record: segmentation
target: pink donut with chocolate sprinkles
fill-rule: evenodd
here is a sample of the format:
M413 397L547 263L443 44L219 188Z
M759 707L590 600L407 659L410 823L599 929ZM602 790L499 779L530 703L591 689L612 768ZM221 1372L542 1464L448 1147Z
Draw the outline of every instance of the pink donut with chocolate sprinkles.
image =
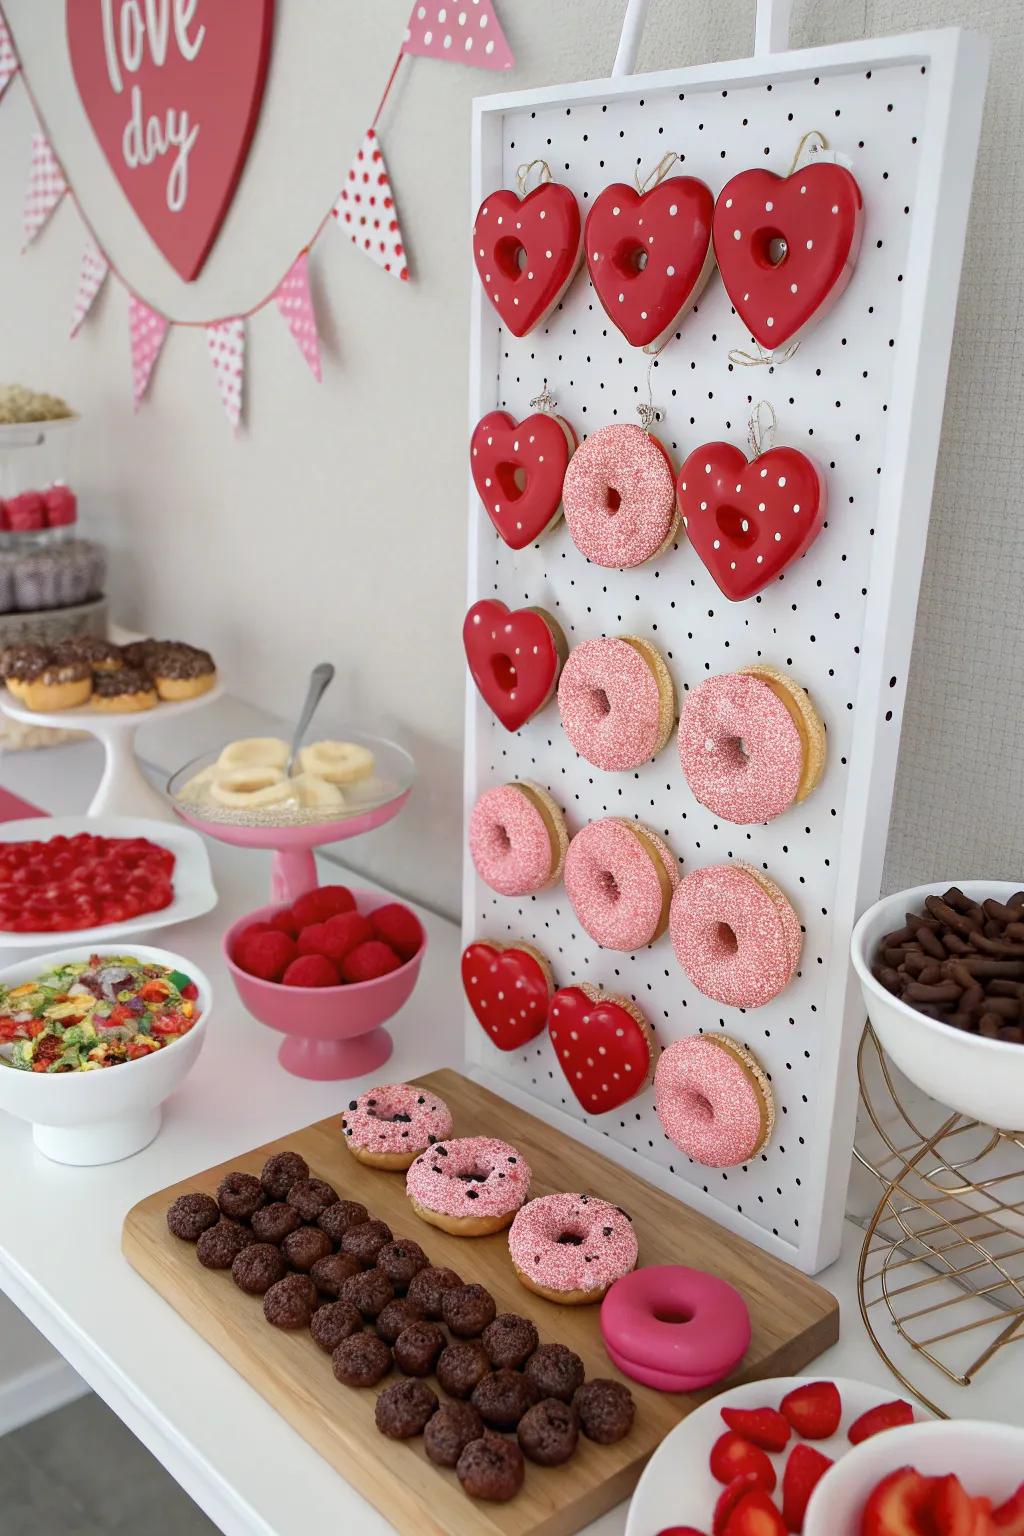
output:
M667 668L658 650L647 641L633 636L595 638L574 646L563 668L558 687L558 704L563 727L574 749L588 762L605 771L628 771L653 758L663 747L671 733L675 710L675 691Z
M559 1193L529 1201L516 1215L509 1233L509 1251L517 1277L526 1288L565 1306L598 1302L615 1281L636 1267L639 1246L630 1218L619 1208L593 1196L575 1193Z
M349 1150L358 1161L377 1168L404 1171L427 1146L451 1136L453 1125L451 1113L443 1100L417 1085L403 1084L377 1085L350 1101L342 1116L342 1130Z
M581 925L596 943L610 949L633 952L657 940L667 929L673 892L680 881L676 862L666 844L647 827L613 816L590 823L572 838L566 858L564 873L565 887Z
M490 888L503 895L516 896L534 893L556 883L560 876L569 839L562 812L546 791L529 782L516 782L497 786L482 793L473 807L469 828L469 848L477 873Z
M632 568L645 562L669 546L678 528L673 469L668 455L661 442L639 426L624 423L607 426L589 435L570 460L563 484L563 512L571 537L582 554L604 568Z
M517 1148L497 1139L474 1137L442 1141L424 1151L411 1165L406 1176L406 1191L417 1214L425 1221L457 1236L483 1236L506 1228L527 1197L532 1174L529 1165Z
M670 936L678 961L694 985L709 998L736 1008L755 1008L767 1004L785 988L797 967L803 943L798 916L779 887L762 872L738 861L730 865L715 865L693 871L680 882L671 902Z
M800 734L788 708L766 683L757 677L737 673L707 678L687 695L680 713L678 748L682 769L696 798L716 815L735 824L763 823L782 814L794 801L803 775L804 751Z
M770 1084L755 1058L731 1037L717 1034L713 1036L692 1036L674 1042L661 1053L655 1075L656 1112L668 1138L694 1161L709 1167L722 1168L743 1165L761 1152L770 1139L775 1121L774 1100Z

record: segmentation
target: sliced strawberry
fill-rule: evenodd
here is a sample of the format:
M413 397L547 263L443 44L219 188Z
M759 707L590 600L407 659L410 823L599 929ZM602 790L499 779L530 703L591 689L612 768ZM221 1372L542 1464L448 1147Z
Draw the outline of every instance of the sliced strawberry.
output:
M991 1523L996 1536L1024 1536L1024 1482L1013 1495L991 1513Z
M703 1533L690 1526L674 1526L663 1528L658 1534L658 1536L705 1536Z
M748 1493L760 1487L757 1473L745 1473L735 1478L725 1488L716 1502L712 1523L712 1536L724 1536L724 1532L730 1516L741 1499Z
M813 1447L802 1443L797 1443L790 1452L783 1475L782 1492L783 1516L787 1529L794 1533L802 1532L805 1512L811 1496L819 1480L834 1463L831 1459Z
M781 1515L766 1491L761 1488L756 1488L743 1496L731 1514L725 1527L724 1536L786 1536L786 1528Z
M712 1449L710 1459L710 1469L713 1477L723 1484L728 1484L741 1475L752 1472L761 1486L772 1492L776 1483L775 1471L765 1452L730 1430L719 1437Z
M824 1439L834 1434L839 1426L842 1410L841 1397L833 1381L816 1381L800 1386L786 1395L780 1404L780 1411L793 1428L805 1439Z
M988 1513L991 1507L988 1500L971 1498L954 1473L934 1480L930 1511L935 1536L987 1536L993 1529Z
M911 1467L902 1467L880 1481L869 1496L863 1513L859 1536L933 1536L934 1526L931 1520L930 1507L937 1479L925 1477Z
M721 1416L727 1427L754 1445L768 1452L781 1452L788 1442L791 1432L789 1424L778 1410L767 1407L743 1409L725 1407L721 1409Z
M914 1411L910 1403L903 1400L893 1400L870 1409L860 1416L849 1428L848 1437L851 1444L856 1445L878 1433L888 1429L912 1423L914 1419Z

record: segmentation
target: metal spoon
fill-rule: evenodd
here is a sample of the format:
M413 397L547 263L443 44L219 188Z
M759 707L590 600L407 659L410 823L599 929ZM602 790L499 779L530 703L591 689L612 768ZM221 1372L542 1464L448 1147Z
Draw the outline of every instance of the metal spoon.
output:
M306 699L296 728L294 733L286 771L289 776L292 774L297 756L314 714L324 693L334 677L335 669L332 664L324 662L315 666L311 673Z

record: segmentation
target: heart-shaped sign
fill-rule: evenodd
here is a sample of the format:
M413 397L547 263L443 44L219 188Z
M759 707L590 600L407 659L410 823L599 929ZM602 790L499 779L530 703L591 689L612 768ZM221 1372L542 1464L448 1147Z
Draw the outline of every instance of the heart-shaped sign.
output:
M686 458L677 478L677 497L689 540L724 595L735 602L753 596L808 549L824 523L827 504L826 482L820 468L808 457L790 446L771 449L750 460L733 444L717 441L697 448Z
M714 198L709 188L695 177L670 177L643 194L620 182L605 188L593 204L586 220L585 241L588 270L601 303L612 321L633 346L651 346L673 332L684 310L695 301L714 267L711 237Z
M549 973L538 954L528 946L504 946L480 939L469 945L462 955L462 980L465 993L476 1018L494 1045L505 1052L517 1049L541 1033L546 1025L552 988Z
M557 622L543 610L534 608L511 610L498 600L481 600L468 609L463 628L464 647L473 680L483 699L508 731L517 731L550 700L567 653L565 638Z
M817 163L798 170L784 178L758 168L741 172L726 184L716 202L713 224L714 249L727 293L743 323L761 346L773 350L793 339L834 304L850 281L862 238L863 202L858 184L852 174L839 164Z
M473 230L473 256L484 290L504 324L519 338L541 323L556 306L575 275L582 257L582 228L578 204L568 186L548 180L520 199L514 191L498 190L488 196L479 208Z
M558 519L561 509L562 484L569 459L577 444L575 432L560 416L538 411L518 424L508 412L493 411L481 418L471 437L471 467L476 489L498 534L510 548L520 550L536 540Z
M551 1000L548 1021L549 1033L557 1059L576 1098L587 1113L600 1114L615 1109L641 1092L651 1077L654 1059L653 1036L638 1007L626 998L603 993L600 988L585 984L558 990Z
M215 239L241 175L262 100L273 25L274 0L246 0L246 4L224 5L198 0L66 0L66 25L72 68L82 102L107 160L134 210L163 255L187 282L197 277Z

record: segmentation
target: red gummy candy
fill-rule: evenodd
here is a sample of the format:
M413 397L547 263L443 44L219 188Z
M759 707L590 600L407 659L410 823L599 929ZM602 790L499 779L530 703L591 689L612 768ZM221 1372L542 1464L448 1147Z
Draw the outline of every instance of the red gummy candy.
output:
M251 937L254 937L260 934L272 931L271 925L266 922L259 921L248 925L238 936L236 940L236 954L239 947Z
M287 986L310 987L331 987L340 985L340 979L337 967L325 956L314 952L301 955L290 963L283 975L283 984Z
M326 922L310 925L304 928L298 938L299 954L323 954L336 965L340 965L344 958L355 948L373 938L369 921L356 912L338 914Z
M8 526L13 531L32 531L42 529L45 525L45 505L42 497L38 492L28 491L7 499L5 509Z
M285 933L292 939L297 939L299 932L299 927L292 914L290 909L284 909L269 920L269 927Z
M399 968L404 962L387 944L379 940L371 940L359 945L346 956L341 965L341 971L344 981L351 983L367 981L381 977Z
M356 903L349 888L340 885L314 888L300 896L292 905L292 916L300 931L311 924L324 922L338 913L354 910Z
M53 527L70 525L77 520L77 499L73 491L65 484L55 484L42 494L45 506L47 525Z
M280 981L285 971L296 957L297 949L294 941L285 934L274 930L264 932L243 934L235 946L234 960L238 966L249 974L268 981Z
M401 903L391 903L378 908L369 915L375 937L390 945L405 961L411 959L421 948L423 941L423 931L419 920L412 911Z

